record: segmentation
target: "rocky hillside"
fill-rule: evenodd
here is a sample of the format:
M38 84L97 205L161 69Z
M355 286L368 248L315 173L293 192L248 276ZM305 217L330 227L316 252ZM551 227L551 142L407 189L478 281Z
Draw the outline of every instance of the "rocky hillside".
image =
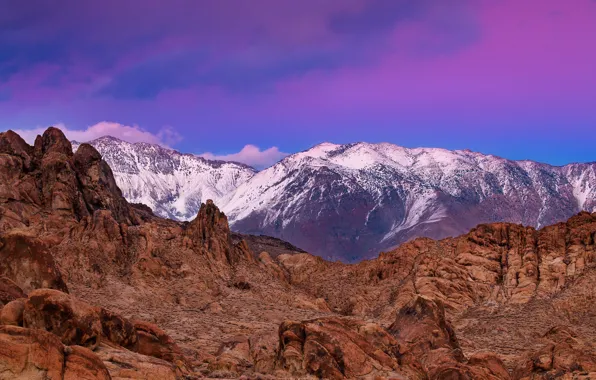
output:
M75 153L59 129L48 129L32 148L13 132L0 133L0 378L104 379L281 378L509 379L596 378L596 313L596 214L580 213L567 221L539 229L506 223L484 224L463 235L438 241L423 237L373 259L352 265L326 261L278 241L231 234L227 218L210 200L202 205L190 223L161 219L142 206L132 206L122 196L108 165L91 145L82 144Z

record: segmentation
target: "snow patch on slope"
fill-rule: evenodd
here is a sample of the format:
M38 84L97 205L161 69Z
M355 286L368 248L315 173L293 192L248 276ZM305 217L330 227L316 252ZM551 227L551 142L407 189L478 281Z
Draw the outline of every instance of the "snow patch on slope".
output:
M134 203L144 203L160 216L181 220L189 220L195 217L202 202L212 198L217 205L228 194L255 174L255 169L239 163L208 160L191 154L184 154L156 145L145 143L132 144L112 137L104 137L90 142L99 152L112 169L117 183L128 201ZM73 151L81 144L73 141Z

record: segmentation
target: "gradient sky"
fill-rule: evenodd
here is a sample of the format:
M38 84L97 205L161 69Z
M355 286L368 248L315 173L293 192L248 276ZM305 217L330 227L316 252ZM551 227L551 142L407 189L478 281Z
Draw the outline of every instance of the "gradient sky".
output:
M427 146L474 150L515 159L527 158L556 164L596 160L596 0L110 0L94 1L0 0L0 129L28 130L57 124L81 140L107 132L132 140L160 142L185 152L224 154L244 153L231 156L262 167L285 152L296 152L323 141L342 143L358 141L390 142L409 147Z

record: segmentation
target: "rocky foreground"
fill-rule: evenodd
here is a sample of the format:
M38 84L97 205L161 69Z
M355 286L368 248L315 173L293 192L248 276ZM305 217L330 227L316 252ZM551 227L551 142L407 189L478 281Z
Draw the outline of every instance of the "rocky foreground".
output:
M504 223L481 225L464 235L442 240L418 239L357 265L328 262L277 240L231 234L226 216L208 201L190 223L156 218L146 206L127 204L116 184L110 168L92 146L83 143L73 155L71 144L58 129L49 128L31 147L13 132L0 133L0 379L104 379L247 378L494 379L596 379L596 214L582 213L565 222L539 229Z

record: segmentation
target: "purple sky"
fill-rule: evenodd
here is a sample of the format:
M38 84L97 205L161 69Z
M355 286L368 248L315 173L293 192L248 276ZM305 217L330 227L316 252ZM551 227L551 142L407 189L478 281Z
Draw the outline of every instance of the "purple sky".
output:
M28 130L60 123L74 138L92 138L106 132L135 141L161 142L186 152L210 152L262 166L286 152L300 151L319 142L387 141L405 146L432 146L470 149L517 159L528 158L557 164L596 160L596 1L592 0L239 0L113 0L93 1L0 0L0 129Z

